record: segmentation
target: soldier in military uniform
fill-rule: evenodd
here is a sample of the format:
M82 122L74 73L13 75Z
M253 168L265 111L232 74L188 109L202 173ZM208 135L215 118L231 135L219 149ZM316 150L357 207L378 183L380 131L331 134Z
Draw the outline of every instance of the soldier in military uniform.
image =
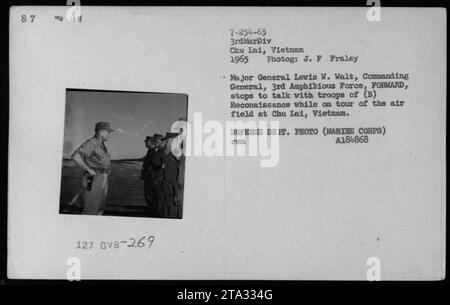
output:
M151 170L151 181L150 183L154 200L153 204L158 212L154 216L162 217L163 189L162 191L163 184L164 172L163 168L164 160L164 145L163 136L159 134L154 134L153 137L155 142L155 148L153 154L152 153L150 172Z
M178 180L179 162L172 152L172 140L179 134L175 133L167 133L164 139L165 143L164 156L164 167L163 194L163 217L172 218L181 218L181 214L179 197L178 192Z
M140 176L140 180L144 180L144 194L147 205L148 205L150 214L153 216L158 214L158 207L155 198L154 192L151 186L151 165L154 152L155 148L154 138L147 136L144 142L147 149L147 153L144 160Z
M83 189L84 187L83 196L84 206L81 214L92 215L102 215L104 211L106 203L106 198L108 190L108 176L111 170L111 165L110 156L105 143L109 139L110 133L114 131L110 126L109 122L98 122L95 126L95 135L83 143L72 155L72 160L80 167L86 171L86 173L82 179ZM88 186L91 182L90 191ZM90 183L88 182L92 179Z

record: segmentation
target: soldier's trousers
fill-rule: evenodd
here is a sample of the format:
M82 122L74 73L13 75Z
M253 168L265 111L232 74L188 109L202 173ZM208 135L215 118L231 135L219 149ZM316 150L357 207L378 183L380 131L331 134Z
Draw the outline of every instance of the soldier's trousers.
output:
M106 200L108 189L108 174L104 173L97 173L93 178L91 190L89 191L85 190L83 193L84 208L83 206L82 214L89 215L101 215L104 211L106 204ZM87 177L83 176L83 186L85 187L87 184L86 178Z
M152 181L151 186L153 197L153 205L155 209L154 212L153 216L160 217L165 217L163 216L162 215L163 211L162 210L163 202L163 198L162 181L160 182Z
M158 214L159 210L158 202L157 202L154 189L152 188L151 181L150 177L145 177L144 182L144 193L146 202L149 207L150 212L153 216L154 215Z
M163 216L161 217L172 218L181 218L181 207L180 205L176 205L174 201L175 195L176 197L175 188L178 187L176 183L172 183L165 181L164 180L163 187L163 207L162 212Z

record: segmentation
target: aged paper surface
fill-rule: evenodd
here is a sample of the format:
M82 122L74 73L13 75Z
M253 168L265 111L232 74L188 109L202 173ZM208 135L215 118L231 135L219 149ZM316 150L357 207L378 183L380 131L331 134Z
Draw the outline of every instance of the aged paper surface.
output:
M10 15L10 125L8 227L8 277L19 279L66 279L75 261L82 279L259 279L282 280L367 280L372 276L387 280L437 280L445 278L445 207L446 17L444 9L382 8L380 21L368 21L366 8L151 8L81 7L77 17L71 20L66 7L12 7ZM184 176L183 211L177 219L120 214L125 200L111 200L122 193L131 207L144 190L139 177L123 176L116 161L145 156L144 137L169 130L171 123L186 113L175 97L187 95L188 142ZM65 214L60 206L65 161L87 136L94 122L108 121L115 130L106 144L113 162L104 216ZM83 110L70 121L67 106L78 105ZM149 103L162 103L157 110L142 108L148 96ZM241 156L230 152L237 147L250 149ZM66 129L72 120L77 129L73 137ZM129 183L138 195L127 196ZM160 94L173 94L174 98L166 102ZM233 125L237 120L249 125L240 128ZM249 152L254 139L262 143ZM86 90L88 94L75 95L76 90Z

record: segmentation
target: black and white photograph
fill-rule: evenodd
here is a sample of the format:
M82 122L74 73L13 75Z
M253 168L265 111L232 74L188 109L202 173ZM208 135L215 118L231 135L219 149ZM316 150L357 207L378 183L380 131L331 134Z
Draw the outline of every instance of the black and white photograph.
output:
M181 219L183 210L183 194L185 158L182 154L175 156L171 151L172 144L182 131L173 132L172 126L175 122L186 121L188 95L173 93L151 93L66 89L66 100L64 138L61 180L60 213L65 214L174 218Z

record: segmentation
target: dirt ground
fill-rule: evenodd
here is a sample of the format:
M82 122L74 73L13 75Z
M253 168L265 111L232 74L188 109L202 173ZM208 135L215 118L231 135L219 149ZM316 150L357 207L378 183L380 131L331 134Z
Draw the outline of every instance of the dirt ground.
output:
M109 183L108 194L106 202L106 209L104 215L125 216L148 217L148 211L144 196L144 185L143 181L139 179L142 165L142 161L112 161L112 170L109 179ZM69 214L80 214L82 207L82 196L80 196L74 205L68 206L68 204L81 188L81 178L84 172L70 160L63 160L62 176L61 183L60 208L60 213Z

